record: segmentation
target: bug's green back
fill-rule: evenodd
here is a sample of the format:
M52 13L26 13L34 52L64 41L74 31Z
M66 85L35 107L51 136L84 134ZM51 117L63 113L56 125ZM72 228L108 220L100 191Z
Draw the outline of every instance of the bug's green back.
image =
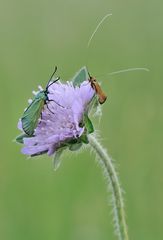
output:
M34 131L37 126L38 120L41 114L41 112L44 106L44 99L40 98L35 98L33 101L26 110L23 115L21 119L22 123L22 127L25 133L31 136L33 135Z

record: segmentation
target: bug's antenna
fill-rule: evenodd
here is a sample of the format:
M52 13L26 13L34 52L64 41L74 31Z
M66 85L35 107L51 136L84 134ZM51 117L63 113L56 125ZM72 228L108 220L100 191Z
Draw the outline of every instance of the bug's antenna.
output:
M55 66L55 68L48 82L47 86L48 86L53 77L57 70L57 66Z
M57 70L57 66L55 66L55 68L50 78L48 84L52 79Z
M87 44L87 50L89 48L95 35L104 22L108 17L112 16L112 14L110 13L108 13L99 21L94 30L90 36L88 41ZM88 60L88 50L87 52L87 56L86 54ZM89 77L92 77L90 75L89 73Z
M88 67L86 65L87 72L90 79L91 77L89 70L88 72Z
M88 72L89 77L89 81L93 80L92 79L92 75L91 77L90 72Z
M149 72L150 70L150 69L143 67L133 67L131 68L123 69L115 71L100 75L96 76L98 79L98 77L111 76L123 73L131 72L136 71L142 71Z
M106 74L109 75L115 75L121 73L129 72L134 71L144 71L149 72L149 69L147 68L135 67L137 68L133 68L123 69L109 73Z
M61 78L59 77L57 78L48 85L47 84L47 89L53 84L59 80Z
M95 29L91 35L88 41L87 47L89 47L92 40L97 31L102 24L108 17L113 16L111 15L113 14L109 13L105 15L97 25Z
M47 91L49 87L60 79L60 77L57 78L57 79L55 79L54 81L52 81L52 83L50 83L53 78L54 74L56 73L57 70L57 66L55 66L55 68L48 82L46 89ZM50 84L49 83L50 83Z

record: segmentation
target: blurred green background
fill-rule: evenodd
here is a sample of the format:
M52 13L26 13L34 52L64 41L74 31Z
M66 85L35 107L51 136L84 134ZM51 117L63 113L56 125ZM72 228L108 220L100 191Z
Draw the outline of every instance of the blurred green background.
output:
M101 133L102 142L117 163L122 185L126 193L125 198L127 218L129 228L130 240L163 240L163 179L162 175L163 167L162 159L163 137L162 118L163 120L162 93L163 86L162 77L163 73L162 60L163 47L162 16L163 1L122 1L104 0L100 1L56 0L39 1L1 0L0 5L0 92L1 115L0 122L0 147L1 151L0 164L0 239L7 240L42 240L46 239L69 240L97 240L117 239L113 233L111 210L109 204L109 195L106 191L106 185L100 168L95 160L94 155L85 150L78 154L66 154L58 171L54 172L51 165L51 158L44 156L34 159L28 159L20 153L21 146L11 142L19 132L17 128L17 122L27 104L27 99L32 96L31 91L37 88L37 84L45 85L56 64L58 67L58 75L65 80L70 79L83 65L87 65L92 75L97 76L109 98L103 108L103 114L100 124L96 123L96 127ZM102 26L95 36L89 49L87 49L87 42L93 30L104 15L108 13L114 14ZM148 67L151 72L135 72L125 73L113 76L107 76L106 73L130 67Z

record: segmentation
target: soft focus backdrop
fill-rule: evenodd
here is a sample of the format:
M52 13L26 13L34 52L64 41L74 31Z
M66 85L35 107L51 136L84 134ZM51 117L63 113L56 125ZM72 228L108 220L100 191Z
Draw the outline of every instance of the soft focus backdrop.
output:
M101 0L103 1L53 0L28 0L1 0L0 5L0 110L0 148L1 152L0 163L0 239L7 240L54 240L84 240L114 240L111 211L108 194L101 170L92 154L87 150L77 154L66 154L58 171L54 172L51 165L51 159L46 156L34 159L28 159L20 153L21 146L11 142L19 132L17 128L17 122L27 104L27 99L32 96L31 90L37 89L38 84L45 86L56 64L58 68L58 75L65 80L70 79L83 65L87 65L91 74L97 76L108 96L108 100L103 107L103 114L100 124L96 123L96 127L100 130L102 142L117 163L122 185L125 191L125 199L130 238L134 240L163 240L163 193L162 189L163 181L162 137L163 101L162 95L163 87L162 79L163 75L162 58L163 51L162 12L163 5L161 1L148 0L128 1ZM89 49L87 49L87 42L93 30L104 15L108 13L114 14L102 26L95 36ZM129 67L148 67L151 72L135 72L125 73L113 76L107 76L107 73Z

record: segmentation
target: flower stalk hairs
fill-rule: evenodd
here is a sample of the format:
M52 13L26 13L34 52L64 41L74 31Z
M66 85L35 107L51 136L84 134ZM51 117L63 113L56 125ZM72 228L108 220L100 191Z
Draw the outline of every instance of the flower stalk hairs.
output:
M87 144L94 150L107 178L107 182L112 195L112 202L114 218L115 232L119 240L129 240L128 235L121 188L119 182L113 163L106 151L97 140L94 134L94 128L89 116L92 111L96 110L98 105L104 103L106 99L106 96L95 78L90 77L86 67L82 67L79 71L73 78L72 80L65 83L62 83L58 78L53 80L53 74L44 91L40 86L39 88L39 92L34 92L35 95L33 100L30 100L30 104L24 112L22 117L18 123L18 127L23 133L16 138L16 142L23 144L22 153L32 157L44 154L51 156L53 155L53 160L55 169L59 166L61 154L66 150L75 151L82 147L82 145Z

